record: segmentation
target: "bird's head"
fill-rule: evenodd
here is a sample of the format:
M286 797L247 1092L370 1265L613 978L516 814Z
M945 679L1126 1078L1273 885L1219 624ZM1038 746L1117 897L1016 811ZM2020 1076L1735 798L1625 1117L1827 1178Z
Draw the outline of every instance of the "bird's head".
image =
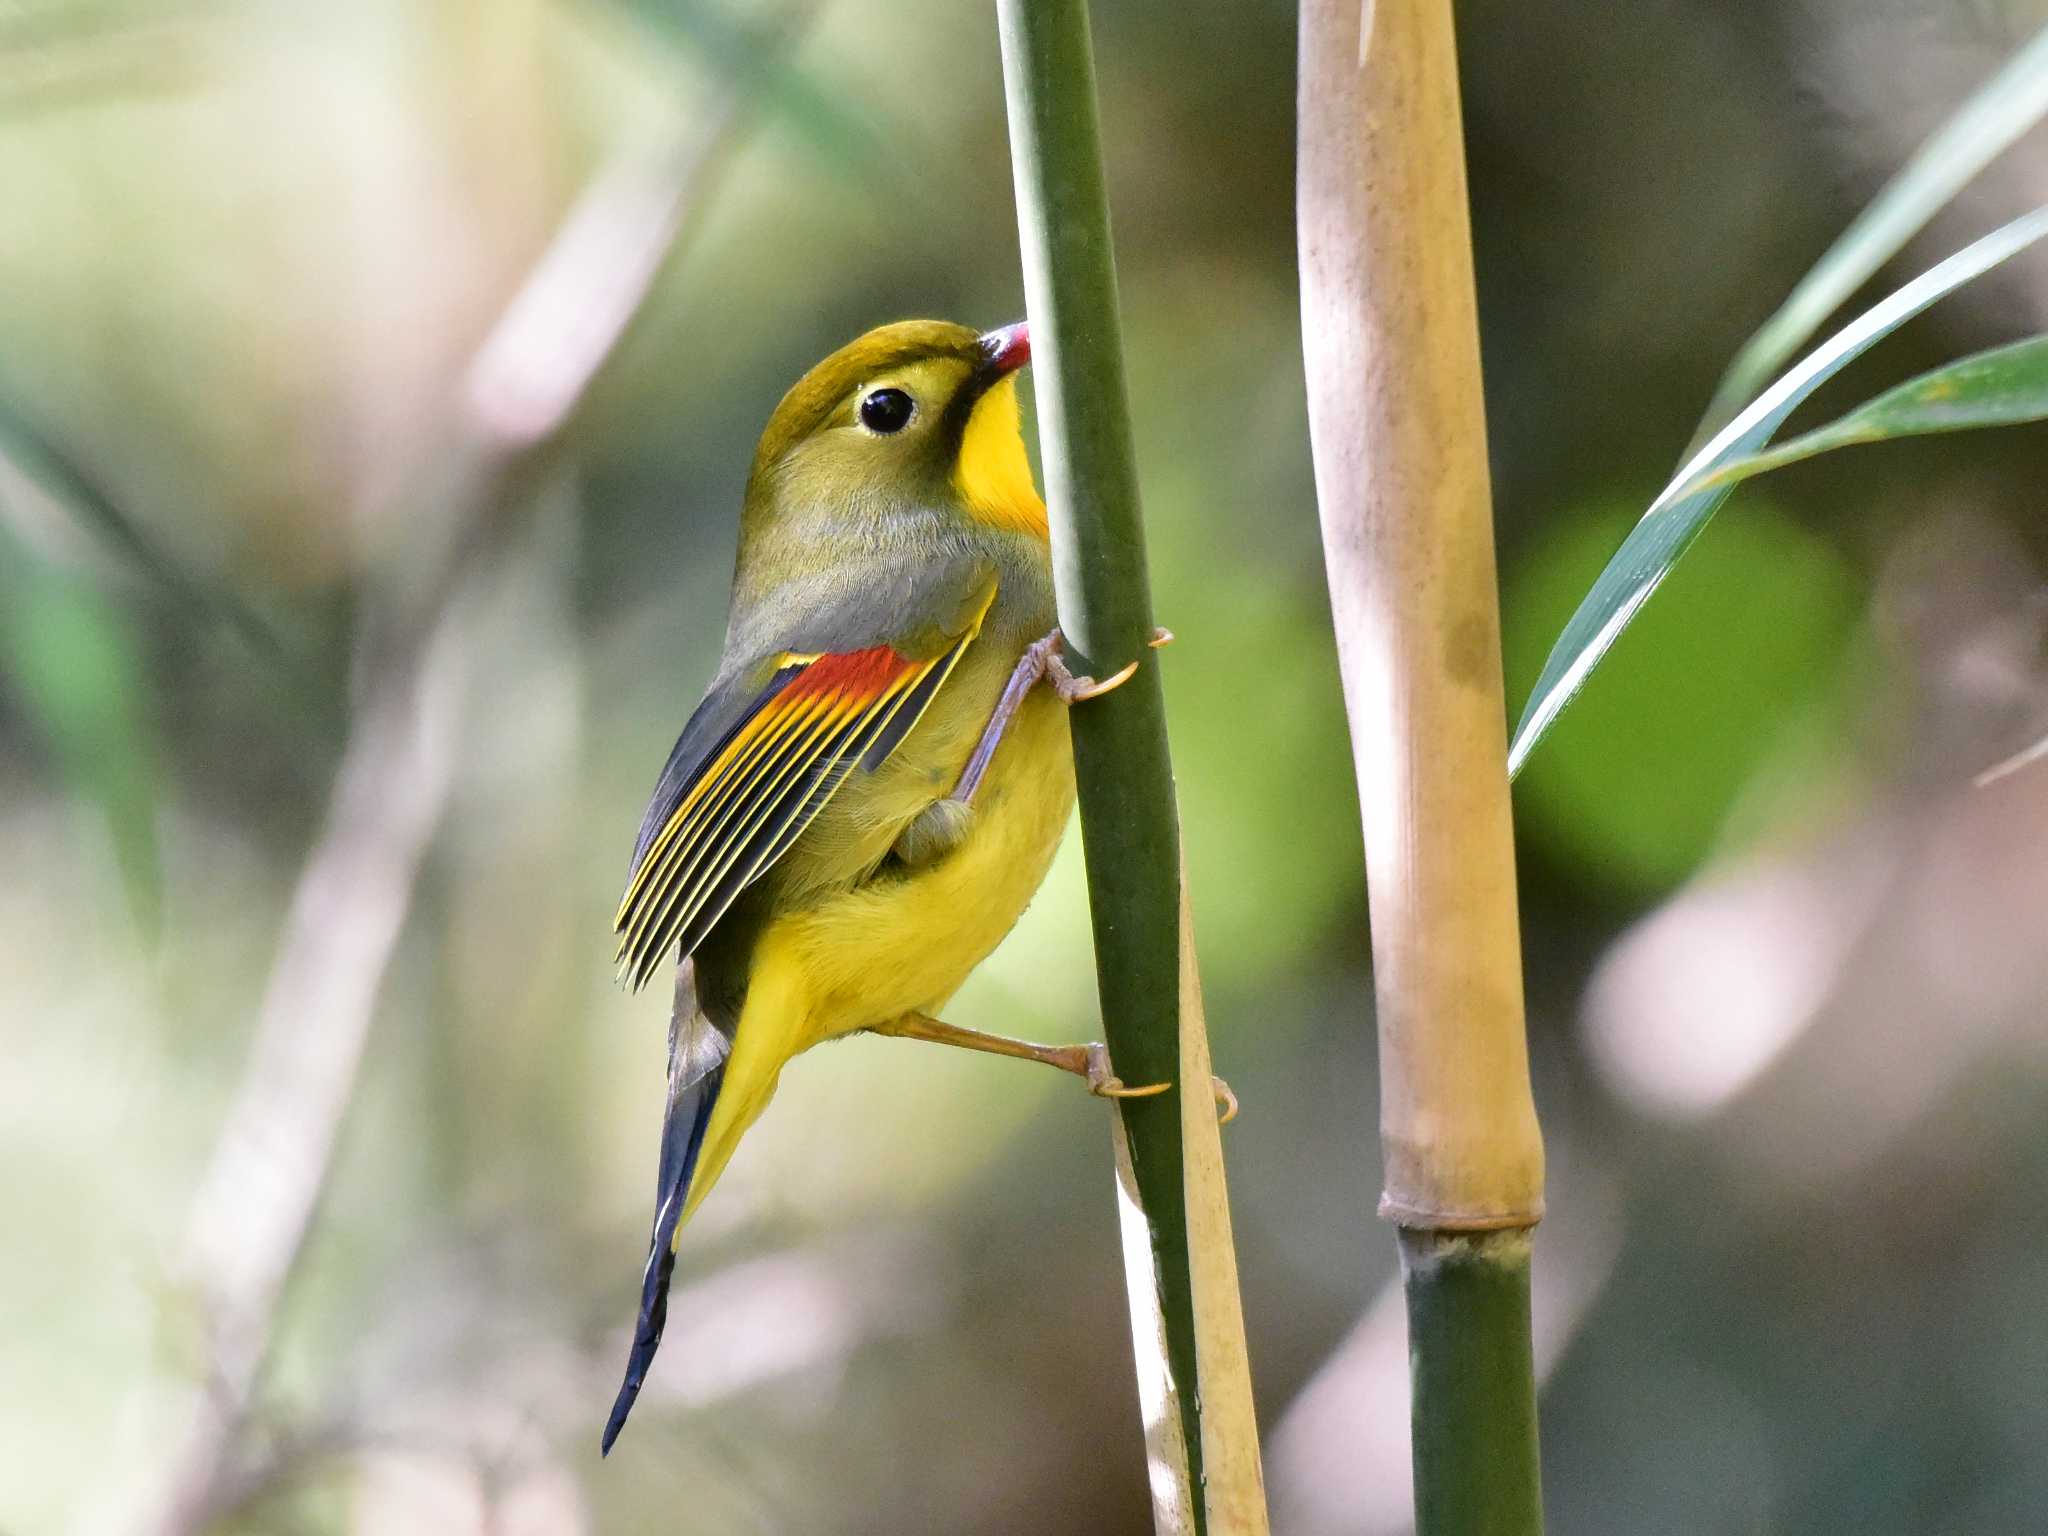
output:
M904 503L950 510L983 524L1046 535L1045 511L1033 483L1021 433L1015 374L1031 358L1028 331L1022 322L983 334L945 321L904 321L874 329L817 364L782 398L760 440L748 488L748 522L884 513Z

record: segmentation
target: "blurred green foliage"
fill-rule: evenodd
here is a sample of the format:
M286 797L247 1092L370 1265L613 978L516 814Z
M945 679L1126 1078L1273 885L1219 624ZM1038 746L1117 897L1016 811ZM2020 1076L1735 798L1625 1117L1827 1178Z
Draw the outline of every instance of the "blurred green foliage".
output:
M0 654L5 656L5 672L40 728L61 775L101 813L135 924L145 943L155 944L161 918L162 892L155 833L157 745L149 717L145 681L132 621L90 582L39 561L0 530Z
M1856 611L1856 581L1836 551L1765 501L1753 500L1698 545L1616 647L1597 679L1556 728L1519 782L1522 825L1596 887L1606 885L1618 900L1643 899L1676 885L1712 853L1739 798L1812 711L1825 711L1841 690L1840 660ZM1633 521L1625 510L1565 518L1554 536L1527 550L1503 586L1508 625L1503 638L1510 697L1526 693L1550 644Z

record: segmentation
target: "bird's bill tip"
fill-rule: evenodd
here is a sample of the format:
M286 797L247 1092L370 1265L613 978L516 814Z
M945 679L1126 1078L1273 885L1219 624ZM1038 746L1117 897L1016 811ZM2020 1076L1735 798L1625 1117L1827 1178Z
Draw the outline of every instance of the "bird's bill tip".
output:
M999 377L1014 372L1031 361L1031 344L1027 321L1020 321L985 333L980 339L979 346L986 364L993 374Z

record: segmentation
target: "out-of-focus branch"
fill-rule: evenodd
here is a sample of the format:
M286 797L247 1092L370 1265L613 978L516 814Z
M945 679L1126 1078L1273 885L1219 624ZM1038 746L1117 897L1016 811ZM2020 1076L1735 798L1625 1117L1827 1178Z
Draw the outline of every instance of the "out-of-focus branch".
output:
M217 1506L272 1338L275 1314L312 1222L357 1079L380 987L409 907L416 875L444 808L459 738L466 666L462 590L490 525L568 421L638 309L735 138L739 103L725 101L686 142L614 163L583 196L478 353L465 378L454 443L412 495L420 537L359 638L358 701L322 831L300 876L265 993L247 1068L195 1204L179 1272L202 1308L209 1365L162 1478L132 1529L156 1536L187 1536L204 1528Z
M387 657L366 684L335 784L325 825L298 883L262 1004L249 1063L195 1204L179 1269L202 1309L210 1362L171 1466L169 1487L140 1528L171 1536L203 1527L268 1350L275 1312L310 1225L354 1087L383 975L405 917L417 868L442 810L451 774L465 670L458 611L452 604L421 645Z
M246 1521L260 1504L325 1466L398 1458L455 1486L478 1479L501 1493L553 1478L561 1446L583 1439L575 1421L597 1394L613 1390L614 1356L631 1340L628 1328L606 1333L601 1349L535 1323L541 1301L519 1251L494 1240L482 1246L463 1239L387 1289L405 1303L376 1309L377 1322L354 1350L349 1371L325 1393L321 1410L269 1435L221 1482L213 1509L216 1522ZM677 1286L670 1342L683 1345L649 1381L643 1398L688 1421L712 1425L737 1400L770 1386L839 1375L854 1356L887 1340L918 1337L956 1314L965 1301L932 1233L920 1224L877 1223L833 1241L744 1257ZM569 1536L574 1524L517 1523L502 1506L488 1531L533 1530ZM478 1337L521 1341L517 1351L473 1348ZM460 1521L444 1519L438 1530L470 1529ZM377 1532L358 1510L356 1529Z

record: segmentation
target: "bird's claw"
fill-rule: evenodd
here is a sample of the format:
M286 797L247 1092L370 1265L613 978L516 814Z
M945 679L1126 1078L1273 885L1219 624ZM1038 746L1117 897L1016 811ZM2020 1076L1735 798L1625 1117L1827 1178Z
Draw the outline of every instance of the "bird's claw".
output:
M1134 660L1116 673L1102 680L1083 675L1074 675L1056 662L1050 669L1054 677L1056 690L1061 698L1070 704L1097 697L1111 691L1126 681L1137 671L1138 662Z
M1111 1071L1106 1045L1098 1042L1086 1047L1084 1075L1090 1092L1098 1096L1118 1099L1156 1096L1169 1090L1172 1084L1163 1083L1134 1087L1125 1086ZM1211 1076L1212 1092L1221 1109L1218 1125L1227 1125L1237 1118L1240 1106L1236 1095L1224 1079Z
M1063 659L1064 635L1056 628L1046 636L1045 670L1059 696L1070 704L1098 697L1115 689L1136 673L1139 662L1134 660L1109 677L1098 680L1088 675L1077 675L1068 670ZM1155 627L1153 636L1147 643L1149 648L1158 649L1174 640L1172 632L1162 627Z
M1218 1125L1227 1125L1237 1118L1239 1111L1239 1101L1227 1082L1219 1076L1212 1076L1212 1091L1221 1108Z
M1098 1042L1086 1047L1084 1076L1090 1093L1107 1098L1130 1098L1154 1096L1170 1090L1170 1082L1134 1087L1125 1086L1111 1071L1106 1045Z

